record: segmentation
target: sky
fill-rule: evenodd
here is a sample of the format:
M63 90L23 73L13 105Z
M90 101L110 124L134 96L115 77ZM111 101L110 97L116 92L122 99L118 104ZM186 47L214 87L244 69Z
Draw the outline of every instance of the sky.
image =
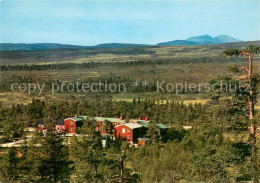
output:
M260 0L0 0L0 43L55 43L85 45L94 45L102 43L130 43L153 44L167 41L185 39L194 36L203 35L207 34L211 36L228 35L238 39L247 41L260 40Z

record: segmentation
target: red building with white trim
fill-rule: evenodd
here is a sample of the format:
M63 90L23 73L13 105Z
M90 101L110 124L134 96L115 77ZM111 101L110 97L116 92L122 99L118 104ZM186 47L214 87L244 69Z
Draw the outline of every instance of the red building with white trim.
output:
M138 138L141 138L143 134L142 133L142 126L140 124L136 123L124 123L126 124L122 124L115 127L115 130L116 138L126 139L125 140L132 143L136 143L138 142Z
M79 127L83 125L83 121L86 120L93 120L93 123L97 123L98 126L97 126L96 130L100 132L101 134L110 135L114 135L116 139L123 139L129 142L134 144L137 143L141 145L145 145L145 143L146 139L144 138L148 129L150 125L150 122L147 116L144 121L140 119L142 118L136 119L131 119L128 121L124 120L123 117L118 118L96 117L81 116L75 115L75 117L65 118L67 119L61 118L57 119L56 126L56 131L59 132L64 132L68 134L76 134L77 132L77 127ZM45 120L41 120L38 124L38 130L46 130ZM160 129L162 134L163 134L167 131L168 127L162 124L156 124L159 129Z
M83 118L79 117L75 117L77 116L74 117L65 119L64 121L65 131L67 133L75 134L76 132L77 127L79 127L83 124L82 121L83 123Z
M62 132L74 134L76 133L77 127L80 127L83 123L83 118L78 117L74 116L76 117L69 118L63 119L65 118L58 118L56 124L55 123L55 128L57 132ZM37 126L38 130L45 131L43 130L47 130L46 127L45 121L44 119L39 122L38 122Z
M123 119L122 115L120 118L116 118L100 117L95 117L94 120L96 120L98 124L97 131L98 131L102 134L108 134L112 132L113 134L114 132L115 126L122 124L124 124L127 122ZM107 128L109 129L106 129Z

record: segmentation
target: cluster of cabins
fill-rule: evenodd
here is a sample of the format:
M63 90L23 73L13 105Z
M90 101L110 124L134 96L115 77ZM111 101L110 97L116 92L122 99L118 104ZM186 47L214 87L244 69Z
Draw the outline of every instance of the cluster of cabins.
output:
M126 120L122 117L118 118L100 117L89 118L88 116L81 116L75 115L74 117L66 118L61 118L57 119L56 126L56 131L59 132L64 132L68 134L76 134L77 130L77 126L78 127L82 126L83 122L88 119L91 120L96 121L97 123L96 131L98 131L102 134L110 135L114 135L116 138L120 138L125 140L133 144L137 144L144 145L146 140L145 136L150 125L150 122L147 116L143 121L141 118L137 119L134 119ZM38 124L38 129L40 130L44 130L46 129L45 120L41 120ZM168 127L162 124L157 124L157 126L160 130L162 134L163 133L167 131Z

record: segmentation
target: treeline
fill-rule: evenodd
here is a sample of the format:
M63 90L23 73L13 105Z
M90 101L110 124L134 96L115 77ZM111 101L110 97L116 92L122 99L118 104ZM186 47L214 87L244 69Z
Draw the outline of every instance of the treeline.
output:
M73 63L54 63L48 64L48 62L45 63L47 64L21 64L9 65L11 64L4 65L0 65L0 71L18 71L23 70L27 71L34 70L45 70L66 69L72 69L91 68L105 66L129 66L150 65L158 65L179 64L200 63L219 62L236 61L232 58L224 58L220 59L219 57L200 57L198 58L182 58L160 59L155 59L157 58L151 59L141 60L125 61L121 61L117 60L113 61L93 62Z
M152 54L155 53L154 51L145 49L140 47L138 48L133 47L131 48L99 48L79 49L61 49L41 50L0 50L0 58L7 59L60 59L81 58L85 57L102 53L116 54L121 55L121 54L128 55L148 54Z
M116 117L123 116L127 119L136 119L140 117L143 118L148 117L152 120L154 120L158 123L162 123L170 126L179 125L183 125L194 124L199 117L203 113L207 113L208 109L207 105L198 104L192 105L184 105L183 103L170 99L163 105L160 100L150 99L135 99L131 102L119 101L115 101L107 97L103 97L99 99L88 99L81 101L61 101L56 103L55 106L57 107L56 112L59 117L70 117L75 115L75 114L91 116L98 116L102 115L108 117ZM45 102L37 99L33 99L31 103L27 105L21 104L14 105L10 108L2 106L0 109L0 119L2 119L2 126L15 119L14 121L23 121L26 127L32 126L36 126L36 123L41 120L44 116L43 112L46 106Z

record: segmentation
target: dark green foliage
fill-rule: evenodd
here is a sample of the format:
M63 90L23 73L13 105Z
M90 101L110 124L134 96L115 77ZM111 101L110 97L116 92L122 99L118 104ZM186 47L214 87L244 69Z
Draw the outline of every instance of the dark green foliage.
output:
M240 55L242 51L238 49L228 49L222 52L224 53L221 55L226 56L234 56L232 55L236 56L239 56Z
M24 165L25 169L24 173L21 177L21 179L29 180L33 182L69 182L70 170L69 166L71 161L69 159L68 153L68 149L67 145L65 146L66 141L64 141L63 137L59 135L55 132L55 125L56 107L52 106L45 106L44 113L46 125L49 128L44 136L41 132L37 132L35 136L32 140L29 145L28 151L24 155Z
M168 129L167 133L163 138L163 139L165 142L168 141L181 141L185 135L186 134L185 130L181 128L179 129L173 128L169 128L171 129Z
M6 119L2 121L3 126L2 131L4 137L0 139L0 142L8 142L13 141L18 139L16 138L21 138L23 136L24 132L24 125L19 121L22 119L16 118L9 118L11 119Z
M222 55L225 56L238 56L243 54L243 52L246 52L252 54L256 54L260 51L260 47L257 45L250 45L245 49L237 49L231 48L233 49L227 49L223 51Z
M16 148L13 148L7 149L5 152L3 148L3 151L0 147L1 156L0 157L0 180L6 182L14 182L16 181L19 174L18 172L19 170L18 164L19 162L19 158L17 157L18 153L17 155L18 152ZM2 150L2 153L1 151Z
M239 73L240 71L241 66L237 65L232 65L228 66L228 69L226 69L230 72L235 73Z
M103 122L102 129L101 130L109 134L112 134L113 133L112 129L113 131L113 126L111 122L106 120Z
M248 48L243 51L247 52L251 54L255 54L259 53L260 49L260 47L257 45L250 45L247 47Z

